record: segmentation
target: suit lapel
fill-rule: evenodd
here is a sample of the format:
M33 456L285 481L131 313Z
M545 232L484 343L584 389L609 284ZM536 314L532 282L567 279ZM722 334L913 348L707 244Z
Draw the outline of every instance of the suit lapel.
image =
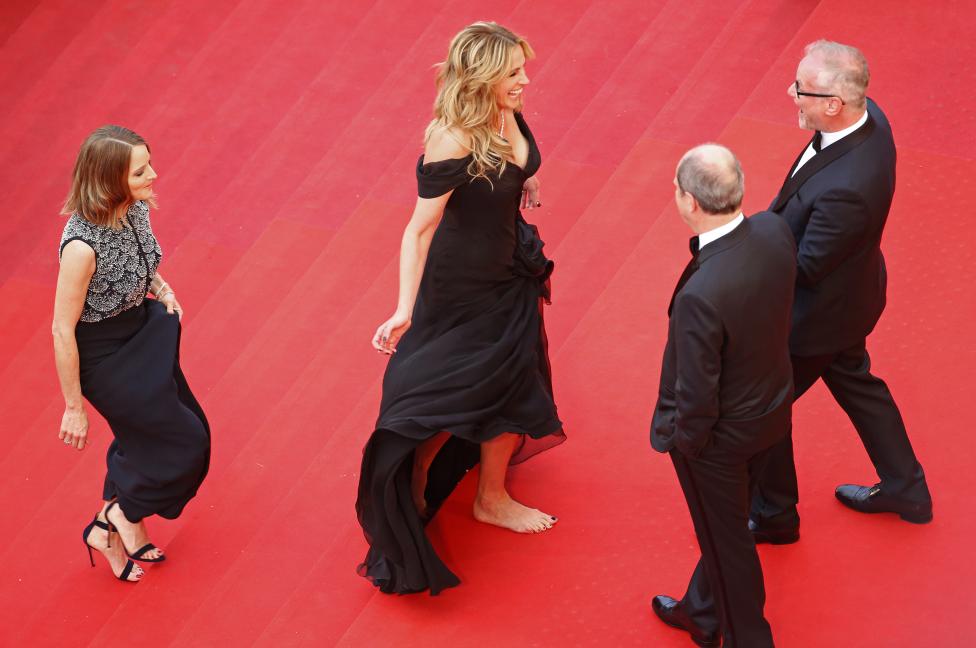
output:
M671 299L668 308L668 316L671 316L675 298L690 278L698 270L698 237L696 236L689 239L689 245L692 256L683 271L673 291Z
M803 149L801 149L794 162L790 168L783 182L782 187L786 187L785 186L793 176L794 172L796 168L803 156L808 147L809 148L813 141L815 134Z
M748 236L751 226L747 217L733 231L708 244L697 253L689 262L678 281L672 295L668 308L668 316L671 316L675 300L691 277L708 259L737 245Z
M809 160L793 175L793 171L801 158L806 147L801 152L790 171L783 185L779 194L770 207L770 211L777 211L781 209L792 195L810 178L822 169L858 146L868 139L873 133L876 127L876 123L870 112L864 125L854 132L816 154Z

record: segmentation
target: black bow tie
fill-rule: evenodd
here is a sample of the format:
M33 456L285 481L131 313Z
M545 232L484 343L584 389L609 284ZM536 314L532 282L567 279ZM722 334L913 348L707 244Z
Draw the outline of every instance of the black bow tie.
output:
M814 151L818 154L821 150L822 144L822 135L820 131L816 131L815 135L814 135L811 143Z
M694 236L689 239L689 247L692 255L696 257L700 249L700 244L698 236Z

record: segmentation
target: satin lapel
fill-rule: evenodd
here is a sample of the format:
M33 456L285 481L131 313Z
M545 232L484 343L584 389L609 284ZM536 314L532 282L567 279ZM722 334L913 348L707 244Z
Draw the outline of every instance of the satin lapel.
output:
M667 312L669 319L672 314L674 303L676 298L692 275L698 270L699 266L697 257L693 257L686 265L674 288L668 307Z
M815 155L792 177L788 177L776 199L770 207L770 211L779 211L790 197L810 178L825 167L866 141L873 133L876 127L876 123L873 117L869 114L866 123L861 128Z
M794 171L802 158L808 147L809 148L813 141L814 135L804 148L800 151L794 162L791 166L781 186L781 192L783 186L784 188L791 178L792 178Z

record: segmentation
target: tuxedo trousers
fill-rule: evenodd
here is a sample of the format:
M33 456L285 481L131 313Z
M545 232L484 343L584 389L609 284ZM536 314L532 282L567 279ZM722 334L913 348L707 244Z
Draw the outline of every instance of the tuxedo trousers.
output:
M750 456L720 449L711 444L697 458L688 458L675 448L670 454L677 476L688 505L701 551L701 557L694 571L685 594L679 604L703 631L722 633L724 648L766 648L774 645L770 626L764 616L765 591L761 566L753 537L747 526L751 494L768 456L768 449Z
M832 395L851 420L877 472L883 493L914 502L927 502L931 499L922 468L916 457L899 410L885 382L871 373L871 362L864 341L836 353L813 356L792 356L795 391L794 401L800 398L818 379L822 379ZM799 526L797 504L799 499L792 436L788 436L772 448L752 503L751 517L766 528L785 528Z

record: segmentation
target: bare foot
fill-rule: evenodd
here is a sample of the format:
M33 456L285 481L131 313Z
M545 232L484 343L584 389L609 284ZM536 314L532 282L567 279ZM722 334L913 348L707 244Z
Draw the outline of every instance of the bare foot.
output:
M143 521L132 523L125 517L119 505L110 505L105 515L115 531L121 536L126 551L136 552L141 548L151 542ZM163 556L163 551L158 548L153 548L135 559L140 560L156 560Z
M116 578L122 573L128 561L120 542L117 534L113 534L113 540L109 547L109 534L106 530L93 526L85 542L91 547L96 550L106 558ZM144 574L143 569L135 564L126 579L131 582L139 581ZM103 516L99 515L99 520L104 522Z
M473 508L473 513L476 520L511 530L520 533L538 533L550 529L556 523L557 518L541 511L527 507L512 499L506 492L503 496L489 498L481 496L476 497Z

